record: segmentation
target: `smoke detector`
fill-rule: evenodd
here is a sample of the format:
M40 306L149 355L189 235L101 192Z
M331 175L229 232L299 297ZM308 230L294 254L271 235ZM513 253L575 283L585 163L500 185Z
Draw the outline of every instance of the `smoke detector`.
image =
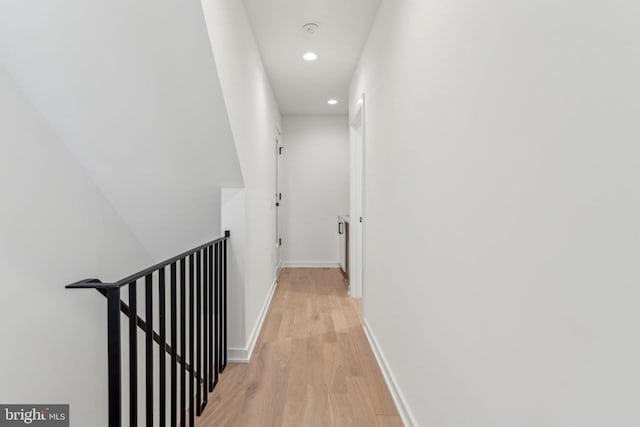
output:
M305 33L311 35L315 34L319 28L319 25L315 23L308 23L304 25L303 24L302 28Z

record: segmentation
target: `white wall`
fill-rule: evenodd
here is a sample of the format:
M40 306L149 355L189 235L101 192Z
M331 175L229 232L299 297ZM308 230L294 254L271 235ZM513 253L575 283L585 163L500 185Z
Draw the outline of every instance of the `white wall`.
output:
M107 426L106 299L97 292L90 290L65 290L64 285L84 278L98 277L104 280L115 280L150 264L152 260L97 187L0 65L0 192L2 196L0 212L0 334L3 350L0 354L0 401L4 403L70 403L71 425Z
M243 5L241 1L214 0L204 0L202 4L222 90L244 180L245 224L246 245L243 256L245 269L244 273L231 271L231 275L244 275L245 306L229 307L229 313L244 313L244 336L233 338L234 342L244 342L246 351L255 334L259 316L274 280L278 260L275 242L275 146L276 130L280 125L280 115ZM229 322L241 322L234 317ZM230 229L233 240L234 229Z
M26 95L43 114L63 143L68 147L147 250L158 262L220 236L220 187L242 185L242 178L199 0L136 1L67 0L42 3L34 0L4 0L0 17L0 59Z
M246 290L246 248L247 244L246 227L246 211L245 188L236 189L222 189L222 230L229 230L232 234L227 246L228 268L230 272L227 276L229 316L228 329L228 348L244 348L246 344L245 340L246 318L245 308Z
M366 280L364 290L364 314L419 425L445 427L563 427L640 426L640 363L639 323L640 183L640 98L639 3L626 1L588 2L570 0L525 2L502 1L384 0L351 85L351 108L362 92L366 95L367 192Z
M285 145L281 168L281 184L283 195L281 206L281 222L283 243L282 252L283 265L296 266L337 266L339 261L338 244L337 215L348 214L349 192L349 125L347 116L284 116L283 121L283 136Z

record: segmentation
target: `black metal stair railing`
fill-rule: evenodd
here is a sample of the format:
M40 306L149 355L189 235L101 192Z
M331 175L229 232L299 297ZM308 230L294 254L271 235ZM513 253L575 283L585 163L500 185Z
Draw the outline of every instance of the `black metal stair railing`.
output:
M87 279L65 286L71 289L95 289L107 297L108 405L109 427L119 427L122 423L122 389L123 383L121 313L128 317L128 349L129 370L128 375L129 395L129 427L138 426L138 328L144 331L145 345L144 369L145 397L145 426L154 427L154 413L159 415L156 425L177 427L195 426L195 416L200 416L208 402L208 394L213 391L218 381L218 374L224 372L227 362L227 241L231 234L226 230L225 236L205 244L113 283L104 283L97 279ZM138 314L138 280L144 287L144 319ZM169 407L169 422L167 423L167 393L166 360L170 356ZM157 372L159 380L158 406L154 401L154 377ZM158 372L154 371L154 343L159 345ZM122 300L120 290L128 286L128 303ZM169 306L169 342L167 338L167 305ZM157 315L159 332L154 329L154 311ZM167 304L167 269L169 293Z

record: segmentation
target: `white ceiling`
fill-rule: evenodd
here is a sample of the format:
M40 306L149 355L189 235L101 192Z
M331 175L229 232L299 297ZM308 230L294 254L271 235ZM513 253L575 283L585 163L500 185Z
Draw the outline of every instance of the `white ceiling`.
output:
M348 86L381 0L243 0L269 77L282 114L348 114ZM301 27L308 22L317 23L321 28L313 35L307 35ZM308 62L301 58L306 51L313 51L319 55L317 61ZM330 106L326 102L332 98L338 99L338 105Z

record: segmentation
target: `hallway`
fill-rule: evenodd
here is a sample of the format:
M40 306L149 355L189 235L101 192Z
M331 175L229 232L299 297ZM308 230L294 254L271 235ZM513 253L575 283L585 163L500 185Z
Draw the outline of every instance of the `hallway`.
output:
M346 289L347 284L339 269L308 269L284 269L280 275L277 288L255 349L250 364L229 364L216 389L210 396L210 402L202 417L197 419L196 426L403 426L363 330L357 305L348 295Z

